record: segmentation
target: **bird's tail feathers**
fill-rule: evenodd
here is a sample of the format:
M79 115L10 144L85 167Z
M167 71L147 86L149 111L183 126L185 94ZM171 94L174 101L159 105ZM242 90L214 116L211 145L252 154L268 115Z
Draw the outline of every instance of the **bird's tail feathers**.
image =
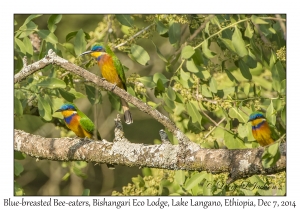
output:
M124 119L126 124L130 124L133 123L133 118L132 120L131 112L129 110L129 106L127 102L123 99L121 99L122 106L124 113Z

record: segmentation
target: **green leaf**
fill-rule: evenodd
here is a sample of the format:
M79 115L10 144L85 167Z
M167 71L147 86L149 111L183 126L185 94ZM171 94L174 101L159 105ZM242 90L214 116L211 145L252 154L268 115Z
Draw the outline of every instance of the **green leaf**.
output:
M194 47L192 47L188 45L189 46L185 46L182 51L181 54L182 58L187 59L189 59L192 55L193 57L193 55L195 52L196 51L192 48Z
M146 77L141 77L136 79L141 82L144 86L149 88L153 88L157 85L153 82L153 80L152 76L144 76Z
M245 124L239 123L238 130L238 132L241 138L247 137L249 133L248 127L247 124Z
M241 33L237 26L236 25L235 30L232 36L232 43L234 47L236 52L240 57L244 57L244 56L248 55L248 50L247 50Z
M22 38L26 37L36 31L37 31L38 26L33 22L31 21L27 23L26 24L26 25L23 24L20 28L18 32L16 33L15 37Z
M69 33L66 35L66 42L68 42L69 41L77 35L78 31L73 31ZM87 40L91 38L90 37L88 33L84 32L85 36L86 41Z
M229 29L224 29L226 30L222 31L222 38L230 40L232 39L233 31L232 33L231 29L227 28Z
M229 70L225 69L225 72L230 80L233 82L234 82L238 83L238 81L232 74Z
M208 40L207 39L203 41L202 48L203 53L208 59L209 57L209 59L214 57L213 53L208 47Z
M81 28L77 33L75 38L74 45L74 50L76 55L78 56L86 50L86 43L84 31Z
M153 76L153 80L156 84L158 80L158 79L162 79L161 80L163 83L164 84L170 80L168 79L161 73L155 73Z
M184 70L182 69L180 69L180 77L184 80L186 81L187 80L190 78L190 73L182 71Z
M194 123L193 124L192 119L190 119L188 120L187 129L191 132L197 134L198 134L202 131L201 126L198 122Z
M101 102L101 94L98 90L98 96L96 99L96 91L95 87L89 85L85 85L85 88L88 99L92 105L96 104L100 102Z
M169 41L172 45L178 43L180 39L181 35L181 25L178 23L174 23L176 22L172 23L170 27L169 28Z
M193 59L189 60L186 61L186 66L187 70L194 73L198 73L199 71L199 69L195 64Z
M160 35L164 34L168 32L168 27L164 25L161 21L157 21L156 24L156 30Z
M185 171L183 170L176 170L175 173L175 179L177 183L181 186L184 184L186 177L185 175Z
M44 119L44 120L49 121L52 119L51 110L50 104L44 99L46 98L44 98L39 95L38 96L38 108L40 116Z
M30 22L32 20L43 15L35 14L34 14L32 15L31 15L24 21L23 26Z
M174 101L176 98L176 94L174 90L173 91L172 87L168 87L167 91L167 95L170 100Z
M211 91L208 89L207 85L201 85L201 91L203 95L203 96L208 97L212 97Z
M244 143L243 141L242 141L234 135L231 133L227 131L224 131L224 138L225 146L229 149L243 149L247 148ZM225 127L226 129L230 130L230 123L227 123Z
M161 59L166 63L168 63L167 59L163 56L159 49L152 40L153 45L155 46L156 52L160 59Z
M267 24L269 23L265 21L255 15L252 15L251 17L251 21L255 24Z
M235 107L233 107L229 109L229 115L233 120L234 118L238 119L239 122L246 123L248 120L248 116L244 113L242 112L238 109Z
M46 79L41 82L35 85L40 86L46 88L65 88L66 86L65 82L62 80L55 78L48 78Z
M185 189L188 190L192 189L195 186L199 184L202 180L206 178L208 174L207 173L206 171L203 171L199 173L195 173L189 180L188 179L185 185Z
M33 47L31 43L31 42L28 37L24 37L23 40L24 46L25 44L26 51L28 54L33 55Z
M236 52L235 48L231 40L224 38L219 38L227 48L233 52L237 53Z
M277 61L277 57L275 53L272 51L271 52L269 64L270 69L272 69L274 65Z
M254 31L251 26L249 22L247 22L247 26L245 32L245 34L244 35L250 39L252 38Z
M116 19L123 25L130 27L134 26L133 25L133 19L131 19L131 16L126 14L124 15L115 15Z
M58 42L58 40L54 33L52 33L48 30L40 30L36 32L38 33L38 35L42 38L40 39L44 39L48 42L53 43L51 44L56 45Z
M189 101L186 105L186 109L188 114L191 116L193 124L194 123L199 122L200 125L201 123L201 121L202 117L198 110L194 104L190 102Z
M19 176L24 170L23 165L18 161L14 160L14 174L15 176Z
M166 94L163 94L163 100L166 105L172 110L175 109L176 106L175 105L174 101L169 98ZM163 92L165 88L164 87L163 85L162 90L161 89L157 89L161 92Z
M266 111L266 118L268 122L275 126L276 122L276 118L275 111L274 109L272 99L271 102Z
M22 104L20 100L18 98L14 97L14 114L15 112L16 116L21 117L23 114L23 109Z
M244 88L244 92L246 96L248 96L250 89L250 83L245 83Z
M150 59L150 57L146 50L144 50L144 48L138 45L133 44L131 47L131 53L135 60L142 65L146 65L147 63Z
M54 32L55 31L57 26L56 27L57 22L58 24L62 18L62 15L58 14L54 14L50 16L48 20L48 29L52 32Z
M58 89L60 93L60 94L65 100L69 102L73 102L74 101L76 97L75 98L74 94L70 93L69 92L64 90L65 89L60 88Z
M85 95L80 92L77 92L74 88L70 88L68 92L72 94L77 98L75 99L80 98L87 97Z
M89 196L90 194L90 189L84 189L82 195L83 196Z
M14 150L14 159L21 160L25 159L26 155L27 154L23 154L22 152Z
M286 126L286 107L285 105L281 112L281 119L284 123Z
M280 61L277 61L275 65L274 64L271 70L272 76L273 82L272 80L272 85L275 91L280 92L282 88L281 86L281 82L285 79L286 79L286 72L285 72L283 67Z
M249 79L247 80L252 80L252 76L249 69L248 65L241 59L240 59L238 63L239 65L240 71L244 78Z
M212 181L208 181L207 179L203 185L203 195L208 196L212 196L213 194L213 188L215 188L215 186L213 186L214 182Z
M281 155L279 149L279 142L278 142L271 145L267 148L265 150L262 156L262 164L264 168L269 168L275 165L278 160L279 160Z
M157 95L162 93L165 92L165 87L161 79L158 79L157 82L155 89L155 96L157 96Z
M26 49L25 45L20 39L16 38L14 38L15 42L20 49L20 51L24 54L26 54Z
M255 57L249 50L249 55L243 57L242 60L246 63L248 67L252 68L256 68L257 67L257 63L256 59L252 58ZM250 56L251 55L253 56Z
M218 89L217 91L217 84L216 80L212 77L211 78L209 84L211 92L216 93L217 93Z

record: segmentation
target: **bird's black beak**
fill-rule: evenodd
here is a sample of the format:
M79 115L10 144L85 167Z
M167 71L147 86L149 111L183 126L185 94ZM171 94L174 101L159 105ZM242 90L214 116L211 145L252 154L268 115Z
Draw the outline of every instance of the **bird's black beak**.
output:
M59 109L54 112L62 112L64 110L61 109Z
M94 51L88 51L84 52L78 56L82 56L83 55L92 53Z

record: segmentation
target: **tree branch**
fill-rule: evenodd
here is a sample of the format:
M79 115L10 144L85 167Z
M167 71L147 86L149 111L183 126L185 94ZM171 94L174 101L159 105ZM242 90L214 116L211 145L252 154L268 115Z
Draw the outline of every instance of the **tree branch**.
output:
M140 100L132 96L124 90L119 88L113 84L108 82L104 79L103 79L88 71L58 56L51 50L49 50L48 54L42 59L30 65L26 66L18 73L14 77L14 83L18 83L30 75L39 70L47 66L47 65L54 64L60 66L70 72L80 76L86 79L86 81L91 82L97 86L105 89L114 93L137 107L137 108L151 116L163 125L178 139L180 143L186 145L195 144L186 137L176 126L170 119Z
M87 139L71 138L46 138L36 135L30 134L20 130L14 129L14 150L19 151L36 158L60 161L83 161L99 163L108 163L116 165L134 166L156 168L163 168L171 170L186 170L207 171L213 173L218 173L229 172L230 176L227 182L228 184L238 179L248 177L255 174L271 174L285 170L286 166L286 145L285 143L280 146L281 157L277 162L275 166L269 169L262 168L261 157L264 151L264 148L234 150L222 149L201 149L199 145L193 144L186 148L183 144L176 145L172 145L169 141L166 134L162 129L159 133L162 139L162 144L154 145L137 144L131 143L125 138L119 115L115 121L115 138L112 143L105 140L99 141L95 141Z
M119 116L116 121L115 138L112 143L105 140L101 141L92 141L88 139L70 138L46 138L15 129L14 148L17 151L23 152L33 157L43 159L65 161L73 161L73 160L131 166L163 168L176 170L180 169L187 170L207 171L213 173L230 172L230 177L227 182L230 183L237 179L250 176L256 174L270 174L285 170L286 166L286 145L285 143L280 146L281 157L277 162L275 166L269 169L262 168L261 157L264 151L262 147L254 149L231 150L225 149L201 149L199 145L189 140L175 125L171 120L156 110L121 89L80 67L58 56L50 49L48 55L44 58L30 65L25 66L21 71L14 76L14 83L17 83L24 79L28 76L50 64L54 64L62 67L70 72L80 76L100 87L112 92L134 105L139 109L153 117L167 128L171 132L176 136L179 141L179 145L172 145L169 141L166 134L161 129L160 133L163 143L159 145L153 145L135 144L131 143L125 138L121 122Z

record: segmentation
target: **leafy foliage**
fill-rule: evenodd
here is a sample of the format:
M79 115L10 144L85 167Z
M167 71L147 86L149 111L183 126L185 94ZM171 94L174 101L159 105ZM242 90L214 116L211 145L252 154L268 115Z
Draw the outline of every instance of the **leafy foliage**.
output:
M152 195L167 196L165 195L198 196L203 195L210 196L215 195L219 196L252 195L284 195L286 192L285 185L286 181L285 176L285 172L280 173L275 177L268 177L255 175L247 179L240 179L231 184L226 185L227 174L213 175L205 171L199 172L191 172L179 170L173 171L158 169L143 168L143 177L139 175L132 178L132 183L130 183L122 189L122 192L113 191L112 195L122 196L127 195L133 196L140 195Z
M78 56L97 41L106 42L112 49L117 48L119 52L128 55L127 59L135 66L134 73L127 74L127 91L155 109L163 110L190 139L205 148L222 148L235 149L254 148L259 146L252 135L251 126L247 121L250 114L255 111L263 111L268 121L280 142L284 141L286 129L286 51L285 29L281 26L285 24L285 15L278 18L272 15L166 15L104 15L92 32L87 32L84 28L66 31L64 35L57 37L58 29L61 19L68 19L67 15L50 15L47 21L47 29L41 29L35 22L44 16L38 15L29 15L20 27L16 26L14 39L15 61L14 73L19 72L23 66L23 57L27 56L27 63L35 62L45 56L50 48L59 55L78 65L90 70L95 64L94 60L85 60ZM37 115L48 123L60 122L58 125L63 126L58 115L54 112L64 101L71 102L85 97L93 106L102 102L102 91L85 83L84 79L70 74L54 64L28 77L25 81L15 84L14 107L15 119L21 119L26 115ZM132 179L134 184L124 188L122 195L227 195L231 193L228 187L217 187L218 178L224 180L225 175L215 175L205 172L191 172L156 170L152 169L150 173ZM273 166L280 156L277 142L265 150L262 162L265 168ZM232 193L236 195L257 195L268 194L267 191L246 191L239 188ZM111 108L120 112L120 101L114 94L108 93ZM86 177L77 166L70 170L82 178ZM211 188L205 187L208 182L213 183ZM62 129L62 135L68 135L66 130ZM171 137L173 143L176 143L175 137ZM83 195L91 193L84 190ZM16 172L21 173L18 166ZM248 180L266 178L252 178Z

